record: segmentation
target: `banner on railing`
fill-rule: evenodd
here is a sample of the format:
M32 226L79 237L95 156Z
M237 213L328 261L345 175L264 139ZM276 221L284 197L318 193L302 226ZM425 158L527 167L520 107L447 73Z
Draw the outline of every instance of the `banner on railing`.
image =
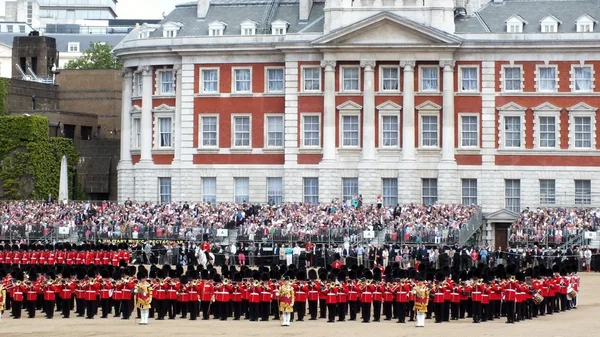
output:
M595 240L597 235L597 233L592 231L586 231L584 234L584 238L586 239Z
M375 232L373 231L363 231L363 238L366 239L374 239L375 237Z
M58 234L61 235L69 235L70 231L70 228L68 227L59 227L58 230Z
M228 235L228 230L226 229L217 229L217 231L216 236L219 237L227 237Z

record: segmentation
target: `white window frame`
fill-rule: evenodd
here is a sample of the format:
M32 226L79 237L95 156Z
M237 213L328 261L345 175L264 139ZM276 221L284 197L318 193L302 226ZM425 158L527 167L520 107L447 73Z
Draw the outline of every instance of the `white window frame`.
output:
M317 177L303 177L303 182L302 186L303 192L303 202L305 203L318 204L319 202L319 178ZM314 182L316 181L316 195L308 195L306 194L307 188L307 181ZM316 203L315 203L311 201L307 201L308 198L312 199L316 198ZM315 186L310 186L311 190Z
M68 52L79 53L80 51L80 43L78 42L69 42L68 45Z
M347 92L353 93L357 93L361 92L361 70L360 66L356 65L357 66L349 65L342 65L338 68L340 69L339 80L340 92L349 93ZM357 89L345 89L344 84L344 76L346 69L356 69L357 71L358 76L357 83Z
M285 118L283 113L281 114L265 114L264 119L264 148L275 149L280 149L284 147L285 143ZM282 134L281 141L281 145L269 145L269 119L271 119L272 118L276 118L281 119L282 123L282 127L281 134Z
M265 93L274 94L283 94L285 91L285 68L283 67L265 67L264 70L264 74L265 78L264 80L265 86L264 91ZM269 87L269 71L272 70L281 70L283 75L282 82L282 89L280 90L270 90Z
M592 194L592 181L588 179L575 179L574 182L574 205L591 205L593 197ZM579 186L580 191L578 191L578 183L589 185L587 186Z
M498 147L500 149L525 149L525 139L526 129L525 116L526 108L521 107L513 103L509 103L504 106L497 109L499 110L498 136L499 134L498 141L499 142ZM505 126L505 117L520 117L521 134L519 147L510 146L510 147L504 146L506 145Z
M286 35L289 24L287 21L281 20L276 20L271 23L271 31L272 35Z
M556 205L556 181L553 179L539 179L540 193L540 205ZM551 183L552 186L544 186L545 183Z
M168 38L173 38L177 36L178 30L179 29L175 29L171 28L172 29L163 29L163 37Z
M458 116L459 126L458 124L459 130L459 148L464 149L480 149L480 115L477 113L459 113ZM463 117L470 117L468 118L475 117L476 119L476 146L467 145L463 145Z
M597 108L596 108L582 102L570 107L566 108L569 113L569 150L591 150L596 149L596 114ZM576 127L575 122L575 117L589 117L591 121L591 147L575 147L575 131Z
M269 202L271 197L273 197L273 202L274 200L275 205L280 205L283 203L284 189L284 179L281 177L267 177L266 180L266 184L267 202ZM271 188L271 184L277 181L281 182L280 183L281 189L279 190L276 188Z
M504 188L505 192L505 208L512 211L516 213L520 213L521 211L522 191L521 180L519 179L506 179L504 180L505 184ZM508 196L507 191L509 187L508 185L510 181L512 191L513 190L517 190L514 187L515 182L518 182L518 196ZM518 206L517 204L518 209L511 209L511 206L509 206L509 200L514 200L518 201Z
M441 128L440 123L440 115L439 111L425 110L427 111L419 111L419 147L425 149L440 149L440 132ZM424 130L423 125L423 117L432 117L436 117L437 121L437 140L435 146L428 145L424 145L424 139L423 134Z
M580 33L589 33L594 31L594 24L595 23L586 21L587 22L578 22L577 25L577 32Z
M246 20L240 24L240 29L241 35L245 36L249 36L256 35L257 25L257 23L253 21L249 20Z
M340 111L339 116L339 148L361 148L362 133L361 117L359 112L357 111L345 110L347 111ZM357 145L344 145L344 117L357 117L358 128Z
M524 88L524 76L523 65L521 64L512 64L514 65L507 64L503 64L501 68L500 81L501 79L501 91L504 92L508 92L512 93L519 92L523 92ZM521 77L520 88L516 90L514 89L506 89L506 81L505 72L507 68L519 68Z
M459 75L458 82L459 92L466 93L476 93L480 92L480 69L479 65L470 65L464 64L466 65L459 65L458 68L458 77ZM476 69L476 89L474 90L463 89L463 69Z
M215 177L201 177L202 189L202 202L210 202L215 205L217 198L217 192L218 188L217 183L217 178ZM207 183L210 178L211 183L211 185L214 180L214 194L210 193L211 194L207 193Z
M220 91L220 68L216 67L211 67L213 68L200 68L199 74L200 73L199 93L202 94L218 94ZM207 71L216 71L217 75L216 86L216 91L206 91L205 89L204 76L204 72Z
M232 70L232 79L231 84L232 82L231 92L235 94L250 94L253 92L252 90L253 74L252 67L233 67ZM239 70L248 70L250 79L249 90L247 91L239 91L237 90L236 81L236 72Z
M595 91L595 75L594 66L590 64L573 64L572 66L571 64L570 79L570 83L571 81L570 87L572 92L581 93L591 93ZM590 88L589 90L578 90L576 87L576 69L578 69L579 68L590 68L591 71Z
M156 82L155 95L162 96L174 96L176 88L175 87L176 80L175 75L176 77L176 72L172 69L160 69L156 70ZM170 92L163 92L162 83L163 85L162 78L162 74L167 72L170 72L172 75L172 81L171 85L172 91Z
M301 122L302 120L301 127L301 148L312 149L321 149L322 139L322 117L320 113L301 113ZM319 122L318 127L319 125L318 138L318 144L317 146L311 145L306 145L305 142L305 117L317 117Z
M546 93L553 93L557 92L560 86L559 85L559 73L558 66L554 64L552 65L547 65L538 64L536 67L535 80L535 84L537 92ZM553 68L555 73L554 82L554 89L550 90L546 89L543 89L541 84L543 80L542 81L541 74L541 69L544 68Z
M342 200L345 201L352 199L356 194L357 198L360 194L360 190L359 179L358 177L342 177L342 190L341 192ZM350 195L346 194L345 195L346 189L346 183L352 183L356 182L356 189L355 193L351 193ZM352 186L348 186L348 189L354 187L354 185Z
M208 30L209 36L223 36L224 34L224 29L226 28L226 24L220 21L214 21L208 25Z
M390 178L385 178L381 178L382 191L381 193L383 204L386 206L397 206L399 198L398 178L394 177ZM386 194L391 188L392 190L392 194ZM390 182L390 186L386 186L385 182ZM393 193L394 191L395 189L395 193ZM392 202L390 201L395 200Z
M141 148L141 113L132 113L131 118L131 138L130 149L133 150L140 150ZM136 130L136 125L135 121L138 120L139 122L139 130Z
M252 115L250 114L232 114L231 119L231 148L251 149L252 147ZM249 118L249 143L246 147L246 145L236 146L235 143L236 138L235 136L236 130L236 126L235 122L237 118Z
M219 126L219 114L200 114L199 117L200 117L199 124L199 138L198 136L199 142L198 147L201 148L218 148L219 146L220 127ZM216 144L214 145L204 145L204 132L203 128L204 124L204 119L207 118L216 118Z
M426 93L439 93L440 85L440 69L439 65L419 65L419 84L419 92ZM435 68L437 76L437 87L434 89L424 90L423 85L424 80L423 73L423 69L425 69L426 68Z
M170 203L172 199L172 181L171 177L160 177L157 179L158 183L158 199L159 203ZM162 192L162 182L164 181L168 181L169 193L167 194ZM163 196L165 196L168 200L163 201Z
M462 204L467 205L477 205L479 200L478 199L478 179L476 178L462 178L461 181L461 198ZM475 192L475 195L465 195L465 190L468 190L469 192L473 192L473 188ZM467 199L473 199L475 200L474 204L473 202L465 202L469 200ZM475 182L474 187L472 185L473 181ZM468 183L469 186L465 186L465 183Z
M400 70L399 66L385 65L380 65L379 68L379 91L388 93L389 92L397 93L401 92L401 84L400 80L401 80ZM397 73L397 79L396 77L397 85L397 89L385 89L384 86L384 71L387 69L395 69Z
M402 131L400 127L401 123L401 117L399 111L395 112L392 110L379 110L379 147L387 149L396 149L400 148L400 144L401 136ZM395 117L397 120L397 136L396 145L384 145L384 117Z
M250 178L248 177L234 177L233 180L233 186L234 202L238 204L239 204L245 201L246 202L250 202ZM240 181L245 180L247 183L247 193L241 194L238 193L237 184L238 179L240 179ZM238 200L238 196L240 197ZM245 198L242 197L247 197Z
M311 93L318 93L322 92L322 68L319 66L310 66L306 65L308 66L303 66L301 67L302 75L302 92ZM317 73L319 74L318 79L318 89L306 89L306 70L308 69L317 69ZM311 79L312 82L315 79Z
M174 149L175 135L175 130L176 126L174 122L175 122L175 107L167 107L166 105L162 105L157 107L152 110L154 121L154 144L153 148L159 150L170 150ZM171 118L171 139L170 146L160 146L161 135L161 131L160 120L166 118Z
M584 149L591 150L595 148L595 121L594 117L587 115L582 114L573 115L570 119L571 119L570 124L570 138L572 134L572 145L573 149L579 150ZM576 120L578 118L585 118L589 119L590 123L590 147L584 146L577 146L576 134L577 132L576 127L577 129Z
M544 33L557 33L558 24L554 23L545 23L541 25L541 32Z
M132 79L133 83L132 81L133 90L132 97L141 97L143 94L143 72L141 71L134 71L133 74Z
M421 199L423 204L426 205L432 205L436 204L439 200L439 182L438 178L422 178L421 181ZM435 195L431 194L425 194L425 181L431 182L435 182ZM434 201L430 203L426 202L425 199L434 199ZM431 191L433 187L428 185L427 189L431 192Z
M548 103L544 103L539 106L532 109L534 113L534 122L533 126L534 136L534 148L546 150L560 149L560 134L561 130L560 115L562 108L556 107L553 105ZM554 140L555 146L551 147L543 147L541 143L541 131L542 133L540 119L545 117L554 117L554 128L555 138Z

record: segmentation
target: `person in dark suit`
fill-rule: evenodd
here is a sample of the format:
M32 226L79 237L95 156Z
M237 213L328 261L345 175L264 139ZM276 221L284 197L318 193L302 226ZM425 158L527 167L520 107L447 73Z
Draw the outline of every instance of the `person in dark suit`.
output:
M280 248L277 244L273 244L273 248L272 255L273 263L278 265L279 263L279 258Z

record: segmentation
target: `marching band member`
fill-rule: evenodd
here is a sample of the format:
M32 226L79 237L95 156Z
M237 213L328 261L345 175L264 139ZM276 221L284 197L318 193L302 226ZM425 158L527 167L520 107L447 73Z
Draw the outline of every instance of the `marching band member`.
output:
M278 290L279 300L279 311L281 311L282 322L281 325L284 326L290 326L290 322L291 314L293 310L295 299L294 291L288 282L290 281L289 277L285 277L283 284Z
M416 313L416 327L424 327L425 317L426 312L427 314L427 310L429 299L430 291L428 286L423 281L415 286L413 290L415 294L415 299L414 310Z
M337 305L338 288L338 284L336 282L335 275L330 274L328 282L325 290L327 297L326 301L328 314L328 323L334 323L335 321Z
M152 298L152 288L151 284L147 280L148 274L144 267L140 266L137 276L138 281L135 287L135 307L141 310L140 316L141 318L140 325L147 325L149 317L149 311L151 306Z

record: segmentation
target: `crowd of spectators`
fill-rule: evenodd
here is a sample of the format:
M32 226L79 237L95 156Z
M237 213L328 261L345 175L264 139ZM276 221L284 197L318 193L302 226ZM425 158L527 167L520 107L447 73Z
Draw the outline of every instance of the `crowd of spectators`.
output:
M521 212L518 219L514 222L510 228L509 242L521 244L532 243L536 242L541 243L555 244L559 245L573 240L582 236L585 231L597 231L600 227L600 209L568 208L543 208L531 209L527 208Z
M352 204L334 201L328 204L318 204L288 203L280 205L268 205L221 203L166 203L162 204L138 203L128 200L124 204L110 203L72 202L65 204L57 202L19 201L3 202L0 207L0 239L35 239L57 233L59 227L68 228L70 233L77 233L79 240L124 239L170 239L200 241L207 236L216 236L218 229L237 229L238 240L249 242L309 241L320 242L359 242L364 231L383 232L391 241L425 243L445 243L461 229L478 210L477 206L438 204L429 206L416 204L391 207L386 207L380 204Z

